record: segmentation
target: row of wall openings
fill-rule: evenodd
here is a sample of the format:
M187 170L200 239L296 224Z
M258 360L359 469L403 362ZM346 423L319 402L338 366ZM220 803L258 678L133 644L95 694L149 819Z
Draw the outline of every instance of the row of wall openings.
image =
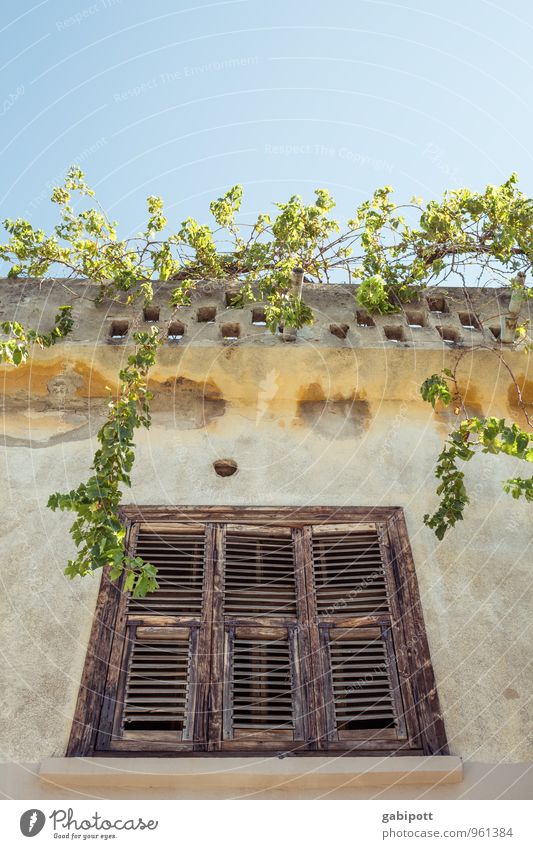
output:
M114 320L111 324L109 336L110 340L117 342L126 340L129 332L129 322L125 320ZM383 326L383 330L387 340L398 343L408 342L404 326L399 324ZM241 335L240 323L235 322L221 324L220 330L222 338L226 341L237 341ZM436 329L444 342L450 344L460 344L461 336L457 329L447 326L437 326ZM174 321L169 324L167 338L169 342L179 342L185 335L185 326L182 322ZM340 339L346 339L349 329L349 325L344 323L330 325L329 330L331 334ZM474 331L480 329L474 316L464 316L462 323L463 328ZM495 326L490 328L495 340L500 337L500 328ZM425 324L410 321L408 326L415 329L425 327ZM261 326L265 326L263 313L252 323Z
M426 298L429 312L441 314L450 312L444 295L433 295ZM414 328L428 326L423 311L406 309L405 315L408 326ZM470 311L458 312L459 321L465 329L477 330L482 329L478 317ZM204 306L198 308L196 318L199 323L212 323L216 321L217 310L216 306ZM358 309L356 313L357 325L363 327L375 327L375 323L371 315L366 310ZM160 306L150 305L144 308L143 313L144 321L158 322L160 318ZM260 306L252 309L252 324L258 326L266 326L265 308ZM235 296L234 293L227 293L226 298L227 305L231 307L231 303Z
M408 327L412 329L428 327L424 311L405 309L405 317ZM128 337L129 321L116 319L112 322L110 330L110 339L114 341L123 341ZM429 311L436 314L448 314L449 310L445 297L440 295L433 295L426 298ZM480 321L474 313L467 311L457 313L461 325L465 330L478 331L482 329ZM407 341L403 325L396 324L383 326L384 333L387 340L400 343ZM212 324L216 322L217 306L204 306L198 308L196 317L198 322ZM221 325L221 336L227 341L234 341L240 338L240 325L236 322L229 322ZM437 326L437 330L444 342L451 344L458 344L461 336L455 328L446 326ZM184 337L185 327L182 322L176 321L170 324L168 331L168 340L172 342L180 341ZM251 321L253 326L266 326L266 312L265 307L260 306L252 308ZM376 327L375 321L366 310L356 310L357 327ZM150 305L143 309L143 319L147 322L158 322L160 318L160 306ZM350 325L343 323L329 325L330 333L340 339L345 339ZM495 326L490 328L495 339L500 338L500 328ZM226 301L229 306L235 297L235 293L226 293Z

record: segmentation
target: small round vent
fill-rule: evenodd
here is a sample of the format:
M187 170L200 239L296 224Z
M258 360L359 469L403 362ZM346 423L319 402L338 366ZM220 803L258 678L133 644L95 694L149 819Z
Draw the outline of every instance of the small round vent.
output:
M230 459L219 459L213 463L213 466L217 475L223 477L227 477L232 475L236 472L238 468L237 464L234 460Z

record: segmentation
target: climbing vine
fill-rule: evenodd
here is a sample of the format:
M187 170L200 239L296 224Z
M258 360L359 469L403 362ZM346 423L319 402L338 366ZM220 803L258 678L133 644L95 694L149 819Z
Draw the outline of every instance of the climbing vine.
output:
M125 530L117 513L122 497L122 485L131 486L130 474L134 461L134 435L137 428L150 426L149 403L152 395L147 387L147 375L155 360L158 341L158 330L154 327L150 333L134 333L135 352L127 358L127 367L119 371L120 387L116 398L110 397L107 419L98 432L99 447L95 454L92 467L94 473L87 481L68 493L53 493L47 503L50 509L73 512L77 517L69 530L78 550L77 558L68 562L66 573L70 577L86 575L101 567L111 565L111 579L116 579L125 571L125 589L133 591L134 596L143 596L157 587L155 567L139 558L126 555L124 547Z
M466 417L450 434L438 458L435 473L440 482L436 490L441 499L438 507L432 515L426 514L424 518L425 525L433 529L438 539L442 539L448 530L463 518L463 513L470 500L466 490L464 470L458 466L459 461L468 462L479 453L504 454L533 464L533 434L523 430L515 423L493 417ZM456 406L456 413L466 412L455 374L451 369L443 369L441 373L432 375L424 381L420 389L423 399L435 406L439 400L446 407L453 402ZM503 489L517 499L523 496L529 501L533 501L533 476L528 478L515 477L504 482Z
M2 332L10 338L0 341L0 362L5 362L17 366L27 361L30 355L31 346L36 345L41 348L47 348L52 346L60 339L67 336L71 331L73 326L72 311L72 306L62 306L55 317L54 326L48 333L42 334L33 329L26 329L19 323L15 321L5 321L1 323Z
M58 221L49 234L22 219L3 221L9 239L0 248L0 260L7 264L9 278L62 278L56 283L70 289L88 279L98 285L96 300L110 299L125 304L152 302L154 280L172 281L170 304L174 311L189 303L196 284L206 279L226 280L235 292L231 305L237 308L255 300L266 304L266 323L274 334L280 326L297 329L313 322L313 314L292 271L298 267L308 283L356 282L358 304L372 313L397 312L423 289L457 279L463 285L494 283L506 285L527 299L533 292L526 282L533 263L533 202L519 190L516 174L499 186L488 186L482 193L460 188L424 205L419 198L397 206L388 185L375 191L372 197L359 205L343 228L333 216L334 200L325 189L317 189L309 205L297 194L275 205L275 214L261 213L246 223L240 221L244 190L237 184L209 205L213 223L205 225L190 217L171 229L160 197L148 197L146 229L133 238L119 238L117 226L98 205L81 169L74 166L50 197L58 212ZM136 348L121 373L119 395L110 399L108 416L100 431L90 479L69 493L54 493L49 502L50 508L74 512L77 517L70 530L79 555L67 565L67 575L82 575L109 564L114 578L125 571L127 587L140 596L155 587L155 568L124 553L124 531L118 512L124 486L129 486L134 457L134 431L150 424L147 374L156 357L161 335L157 328L150 334L134 333ZM461 518L468 499L459 462L469 460L478 452L505 453L530 462L529 435L516 424L493 418L478 419L466 417L451 434L438 460L440 506L424 520L440 537ZM0 360L17 367L28 360L32 346L48 347L69 334L73 325L71 306L61 307L53 327L48 333L25 328L14 319L1 324L6 339L0 341ZM427 402L463 405L453 371L428 377L421 390ZM504 484L513 497L532 498L531 480L514 478ZM512 327L518 346L528 349L528 327Z

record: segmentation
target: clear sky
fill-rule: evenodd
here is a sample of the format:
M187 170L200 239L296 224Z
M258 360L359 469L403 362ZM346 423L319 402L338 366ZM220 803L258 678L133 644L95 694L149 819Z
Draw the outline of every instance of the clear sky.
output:
M47 229L53 221L49 192L71 163L81 163L103 206L120 222L123 237L138 231L144 222L144 198L150 193L164 196L171 223L178 225L188 214L207 219L208 202L237 181L245 186L245 218L296 192L311 200L313 187L328 187L337 199L339 218L349 217L356 205L378 186L392 184L400 201L418 195L428 199L462 183L480 189L488 182L501 182L515 169L527 194L533 194L533 4L528 0L398 0L235 0L196 3L192 0L2 0L0 27L1 51L0 217L24 216Z

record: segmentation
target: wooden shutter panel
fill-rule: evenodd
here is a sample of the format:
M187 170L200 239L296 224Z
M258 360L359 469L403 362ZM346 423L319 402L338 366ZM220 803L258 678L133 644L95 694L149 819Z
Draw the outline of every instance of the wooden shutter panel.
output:
M289 529L275 528L227 526L225 536L225 564L224 615L232 617L273 617L294 618L296 614L296 596L293 540Z
M223 734L222 749L242 748L261 749L297 748L304 745L304 725L305 703L300 674L298 640L295 628L266 628L237 626L226 628L225 647L223 722Z
M315 659L315 667L321 682L323 710L327 718L327 732L318 744L324 748L386 748L407 740L404 703L396 664L390 600L378 527L366 525L361 527L347 525L334 527L312 527L312 564L309 578L311 603L317 605L313 613L321 633L320 650Z
M290 528L227 524L222 542L223 554L218 563L223 597L222 622L214 624L214 638L223 640L224 669L223 674L222 734L217 746L223 750L240 749L271 749L305 747L309 739L307 694L302 682L301 643L297 610L302 593L296 573L294 535Z
M126 750L138 748L145 744L168 748L191 748L197 692L197 669L198 629L179 627L146 627L134 624L130 628L124 651L114 712L112 734L107 747L112 750Z
M379 628L326 628L326 640L331 680L331 699L335 724L332 740L374 740L382 738L397 740L406 738L402 703L394 657L391 653L386 634Z
M144 598L138 599L127 593L121 601L123 627L117 628L113 644L98 739L100 749L123 750L150 749L157 750L202 749L207 743L206 729L198 728L197 717L207 715L207 684L210 663L209 582L212 577L212 551L208 551L208 525L170 525L154 528L138 526L132 544L132 552L157 566L159 588Z
M170 527L156 531L142 528L139 531L135 554L157 567L157 577L159 588L144 598L129 598L129 613L160 614L200 616L202 611L205 555L205 534L203 528L179 529L174 530Z
M314 583L318 616L325 616L338 614L364 616L389 612L385 578L378 536L376 529L354 532L340 529L336 532L319 532L313 534Z

